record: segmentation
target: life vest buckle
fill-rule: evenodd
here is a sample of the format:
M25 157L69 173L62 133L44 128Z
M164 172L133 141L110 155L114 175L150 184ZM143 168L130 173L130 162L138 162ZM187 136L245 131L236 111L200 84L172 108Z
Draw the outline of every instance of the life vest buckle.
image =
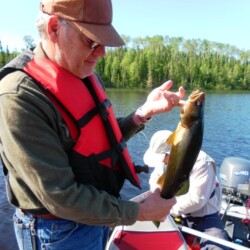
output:
M107 99L105 99L100 105L100 114L103 120L107 120L109 115L108 108L112 106L111 102Z

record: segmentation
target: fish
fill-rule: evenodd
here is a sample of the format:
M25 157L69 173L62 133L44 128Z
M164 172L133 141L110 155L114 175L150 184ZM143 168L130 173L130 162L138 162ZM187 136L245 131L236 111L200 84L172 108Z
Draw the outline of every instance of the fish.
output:
M166 143L172 145L170 153L166 171L159 177L157 183L161 188L161 197L166 199L170 199L176 195L184 194L188 191L189 183L188 181L190 173L197 159L199 153L201 149L203 139L204 121L205 92L199 89L194 89L183 106L181 106L180 111L180 120L174 132L170 135L166 141ZM158 228L161 222L154 221L154 223Z

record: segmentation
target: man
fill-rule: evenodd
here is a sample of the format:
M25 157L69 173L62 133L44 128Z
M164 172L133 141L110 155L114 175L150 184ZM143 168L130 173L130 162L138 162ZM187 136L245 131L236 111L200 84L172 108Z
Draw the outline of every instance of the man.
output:
M219 216L220 202L220 197L221 195L218 181L216 175L216 165L213 159L209 155L202 151L201 150L191 172L189 178L189 188L187 193L180 195L176 197L176 202L170 211L171 215L176 218L181 217L184 224L194 229L204 232L209 235L228 240L227 235L225 232L223 225ZM151 191L154 191L158 186L157 181L159 178L166 170L171 149L171 145L167 144L166 141L172 132L168 130L159 130L151 138L148 150L144 153L144 162L151 167L155 167L155 168L150 177L149 183ZM229 249L220 245L205 239L200 239L200 245L201 249L212 249L214 250Z
M16 236L20 249L68 249L72 250L87 249L104 249L107 241L109 226L134 224L136 220L162 220L168 213L175 202L175 198L167 200L161 198L159 189L155 191L141 204L119 199L119 192L126 178L133 184L139 187L139 180L136 174L125 141L143 128L145 124L153 115L169 111L179 103L185 94L182 87L175 93L169 91L173 82L168 81L151 92L142 106L125 118L116 119L103 87L94 70L99 57L105 57L105 46L120 46L125 44L112 25L112 9L111 0L44 0L41 4L41 12L36 24L41 40L38 46L32 51L26 51L0 70L0 151L5 173L8 198L11 204L17 208L14 218Z

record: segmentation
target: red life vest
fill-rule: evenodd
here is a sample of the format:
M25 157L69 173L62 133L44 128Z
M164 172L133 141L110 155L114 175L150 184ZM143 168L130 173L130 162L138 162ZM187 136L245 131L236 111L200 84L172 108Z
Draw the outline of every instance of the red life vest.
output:
M60 112L68 127L71 136L76 142L69 154L70 163L76 176L76 180L85 184L90 184L95 186L117 196L124 182L125 177L135 186L140 187L140 182L138 176L136 175L134 165L129 154L126 143L123 141L121 132L114 114L113 109L109 101L103 88L96 75L92 75L83 81L48 59L39 57L34 57L24 68L25 72L38 82L47 93Z

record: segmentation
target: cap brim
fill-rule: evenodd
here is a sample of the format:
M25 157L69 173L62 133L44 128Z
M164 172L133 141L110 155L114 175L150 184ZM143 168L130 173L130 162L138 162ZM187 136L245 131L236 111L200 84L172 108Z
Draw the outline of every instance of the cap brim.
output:
M112 47L116 47L125 45L124 41L123 40L112 25L111 24L107 25L98 25L83 23L72 21L71 21L82 33L95 42L102 45Z
M163 161L165 157L165 154L160 154L152 152L149 148L145 153L143 159L144 163L150 167L156 167L161 166L165 163Z

